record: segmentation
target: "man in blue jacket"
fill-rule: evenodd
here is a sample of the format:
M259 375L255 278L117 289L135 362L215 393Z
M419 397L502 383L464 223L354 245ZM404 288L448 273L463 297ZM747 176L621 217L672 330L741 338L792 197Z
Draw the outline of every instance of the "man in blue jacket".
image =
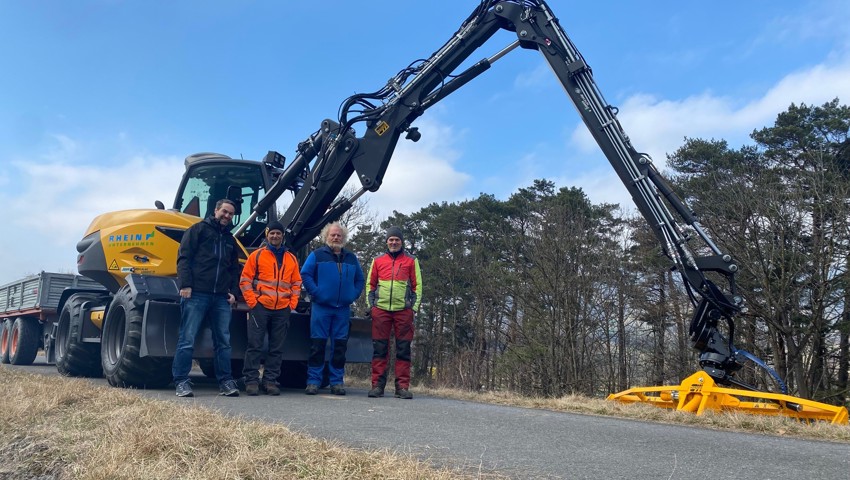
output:
M308 378L305 393L309 395L317 395L323 376L326 343L330 338L332 353L329 368L331 393L335 395L345 395L343 378L350 324L351 305L360 295L364 289L365 279L361 266L355 254L343 248L347 241L348 233L347 229L339 223L335 222L324 226L320 236L325 245L312 252L305 261L301 271L302 281L302 288L308 292L311 298L311 348L308 363Z

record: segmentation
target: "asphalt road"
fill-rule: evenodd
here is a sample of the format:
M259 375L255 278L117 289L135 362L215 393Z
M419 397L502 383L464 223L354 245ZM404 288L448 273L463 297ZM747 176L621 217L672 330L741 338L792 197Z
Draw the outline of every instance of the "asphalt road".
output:
M217 396L217 385L201 376L194 376L196 397L189 399L176 398L172 389L139 391L141 395L176 402L190 402L217 410L223 413L283 424L291 429L314 437L337 440L349 446L383 449L412 454L436 464L506 474L516 478L610 479L795 479L850 480L850 445L720 431L549 411L490 405L416 395L413 400L400 400L390 396L376 399L368 398L364 389L349 389L346 397L332 396L324 389L319 396L307 396L300 390L284 390L280 397L267 396L230 398ZM53 365L37 364L29 367L12 367L45 374L57 374ZM105 385L105 380L92 380Z

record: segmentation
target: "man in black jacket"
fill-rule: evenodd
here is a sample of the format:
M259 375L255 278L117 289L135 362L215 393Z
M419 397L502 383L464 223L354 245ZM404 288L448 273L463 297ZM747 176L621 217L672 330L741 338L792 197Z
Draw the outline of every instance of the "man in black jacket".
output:
M235 205L231 200L223 199L217 202L213 215L187 229L182 239L177 258L178 286L181 299L181 322L176 350L173 361L172 370L177 396L192 397L193 393L188 375L191 370L195 339L206 315L209 319L215 351L214 365L220 388L220 394L226 396L239 396L239 391L231 372L231 351L229 327L231 319L231 306L234 302L241 268L238 259L238 248L230 230L232 217L235 213Z

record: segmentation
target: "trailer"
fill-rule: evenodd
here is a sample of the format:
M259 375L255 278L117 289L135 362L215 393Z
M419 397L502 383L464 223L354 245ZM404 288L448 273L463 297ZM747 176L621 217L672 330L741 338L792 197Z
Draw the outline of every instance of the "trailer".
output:
M10 363L16 365L32 365L40 349L49 363L53 363L55 356L54 347L59 314L66 299L72 292L91 292L97 294L109 293L102 285L84 276L71 274L43 272L0 286L0 363Z

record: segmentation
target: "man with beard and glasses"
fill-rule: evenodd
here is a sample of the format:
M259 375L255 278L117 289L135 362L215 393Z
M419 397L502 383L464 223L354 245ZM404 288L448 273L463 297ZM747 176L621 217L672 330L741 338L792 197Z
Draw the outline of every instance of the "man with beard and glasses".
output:
M215 352L214 364L221 395L234 397L240 394L231 372L230 322L241 269L238 259L238 248L230 230L233 217L236 211L235 203L228 199L221 199L216 203L213 215L190 227L184 234L178 251L177 268L177 280L181 302L181 321L176 349L173 360L172 371L177 397L192 397L193 393L188 375L191 369L195 340L205 316L209 320Z

